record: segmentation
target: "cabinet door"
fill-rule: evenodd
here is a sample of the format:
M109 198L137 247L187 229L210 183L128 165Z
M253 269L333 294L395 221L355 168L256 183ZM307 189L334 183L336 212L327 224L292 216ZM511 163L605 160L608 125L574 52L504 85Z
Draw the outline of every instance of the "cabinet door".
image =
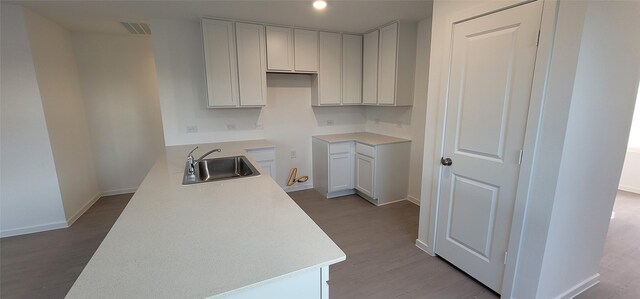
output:
M341 55L342 51L341 42L341 35L337 33L320 32L320 66L318 75L319 103L321 105L340 105L341 101L341 85L342 81L341 76Z
M329 160L329 192L341 191L342 190L353 189L352 178L352 153L343 153L341 154L334 154L330 155Z
M385 105L391 105L395 104L396 71L397 51L398 25L399 24L395 23L380 29L379 65L378 82L378 104Z
M268 70L279 71L293 71L294 67L294 50L292 29L290 28L267 26L266 28L267 50L267 62Z
M356 154L355 177L355 188L359 191L372 198L375 198L374 195L375 160L374 159L360 154Z
M363 56L363 104L377 104L378 98L377 90L378 80L378 62L379 40L379 31L377 30L364 35Z
M294 29L294 57L295 71L310 72L318 72L318 32L316 31L298 29Z
M274 162L272 161L257 161L257 162L262 169L263 171L262 175L263 174L268 175L275 179Z
M343 78L342 85L342 104L362 104L362 51L363 41L362 36L358 35L343 34L343 40L342 44L343 48L342 63L342 74Z
M208 19L202 19L202 27L206 76L208 103L209 107L233 107L237 105L238 101L238 89L237 74L236 53L234 31L232 22L223 21Z
M265 47L265 39L264 26L255 24L236 23L236 33L237 47L238 67L239 89L240 106L262 106L266 104L266 68Z

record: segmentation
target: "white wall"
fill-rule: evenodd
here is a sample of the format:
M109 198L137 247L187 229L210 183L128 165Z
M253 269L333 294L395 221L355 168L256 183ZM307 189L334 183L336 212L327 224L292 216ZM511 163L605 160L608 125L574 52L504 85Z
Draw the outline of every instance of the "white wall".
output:
M538 298L566 297L567 291L597 275L602 254L628 138L627 133L631 122L640 73L640 37L637 30L640 26L640 2L606 2L590 1L587 7L565 140L550 226L537 294ZM561 6L560 10L574 8Z
M276 145L277 172L276 181L284 187L291 167L298 167L298 176L311 175L311 135L363 131L365 127L365 115L363 107L311 107L311 77L307 75L293 75L269 74L267 78L267 106L261 109L206 109L206 85L203 58L203 46L199 22L163 19L151 19L153 31L152 38L156 64L165 141L167 145L230 141L265 138ZM198 133L187 133L187 126L197 125ZM295 150L297 158L290 159L290 150ZM313 180L309 180L304 186L311 186ZM334 121L332 126L327 125L328 120ZM228 125L235 126L235 129L228 129Z
M67 221L71 223L75 220L98 199L99 193L95 166L90 141L90 136L83 98L81 91L71 38L71 33L57 24L27 9L24 8L30 43L48 131L50 140L66 217Z
M277 175L276 180L280 185L284 187L292 167L298 167L298 176L309 175L310 181L293 188L311 187L313 183L312 170L311 135L354 132L364 130L364 114L361 107L311 107L311 75L267 74L267 106L261 110L259 121L264 127L264 138L275 144L276 150ZM296 150L296 158L292 159L290 155L291 150ZM327 120L332 120L335 124L327 127ZM290 187L284 190L292 190Z
M0 66L1 73L0 106L0 217L0 236L6 236L57 228L66 227L65 214L62 204L62 200L43 109L23 12L21 6L1 3Z
M640 194L640 89L639 91L636 100L635 110L630 134L626 156L619 185L619 189Z
M629 148L626 153L625 161L623 167L618 189L629 192L640 194L640 148Z
M164 148L164 144L154 57L150 37L146 36L119 35L92 33L73 33L73 42L91 135L91 140L100 188L102 194L111 194L135 191L157 159L158 153Z

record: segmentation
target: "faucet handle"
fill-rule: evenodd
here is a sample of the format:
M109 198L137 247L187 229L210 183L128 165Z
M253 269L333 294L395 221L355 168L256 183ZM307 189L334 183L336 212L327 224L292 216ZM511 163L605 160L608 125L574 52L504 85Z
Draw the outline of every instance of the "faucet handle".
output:
M192 154L192 153L199 148L198 147L197 145L196 147L189 152L188 157L193 155Z

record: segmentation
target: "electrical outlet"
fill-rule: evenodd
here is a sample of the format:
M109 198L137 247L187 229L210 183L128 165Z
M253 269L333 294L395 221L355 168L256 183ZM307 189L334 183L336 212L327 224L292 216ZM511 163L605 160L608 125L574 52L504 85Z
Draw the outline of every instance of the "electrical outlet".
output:
M294 149L290 151L290 158L292 159L296 159L297 157L297 153L295 149Z
M186 128L186 132L189 133L194 133L198 132L198 127L195 125L188 125Z
M402 122L400 121L399 120L396 124L398 128L402 128L403 126Z
M334 124L334 120L327 120L326 123L328 126L333 126Z
M236 130L236 125L234 124L227 124L226 127L227 125L227 130Z

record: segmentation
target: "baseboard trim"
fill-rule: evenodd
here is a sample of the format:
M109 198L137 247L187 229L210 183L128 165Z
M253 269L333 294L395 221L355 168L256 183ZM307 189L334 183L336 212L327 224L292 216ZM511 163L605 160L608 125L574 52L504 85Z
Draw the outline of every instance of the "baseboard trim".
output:
M96 193L92 198L71 217L63 221L27 227L5 230L0 230L0 238L22 235L70 227L78 219L94 204L101 198L105 196L119 195L122 194L134 193L137 189L137 188L130 188L106 191Z
M588 289L594 286L600 282L599 279L600 275L601 274L597 273L592 276L579 283L571 288L555 298L560 299L569 299L573 298L582 293Z
M620 185L618 187L619 191L620 190L633 193L640 194L640 188L630 186Z
M288 187L285 187L287 188L283 190L286 192L292 192L305 190L313 188L313 185L309 183L299 183L301 184L296 184L292 186Z
M432 256L435 256L435 254L427 244L418 239L416 239L416 247L420 248L419 249Z
M377 206L381 206L390 204L399 202L408 200L408 198L402 198L404 199L400 199L387 202L377 204Z
M329 199L344 196L351 195L356 193L354 189L350 189L346 190L338 191L328 193L326 196L327 199Z
M408 195L407 198L408 201L413 203L417 205L418 206L420 206L420 200L412 196Z
M52 230L58 229L67 228L68 226L66 221L59 221L61 222L56 222L45 224L26 227L13 229L5 230L0 231L0 238L10 237L15 236L34 233Z
M88 202L79 209L76 213L66 220L67 224L67 226L71 226L79 218L99 199L101 198L101 192L97 192Z
M100 192L100 197L107 196L119 195L124 194L134 193L136 192L138 188L136 187L131 187L133 188L128 188L112 190Z

